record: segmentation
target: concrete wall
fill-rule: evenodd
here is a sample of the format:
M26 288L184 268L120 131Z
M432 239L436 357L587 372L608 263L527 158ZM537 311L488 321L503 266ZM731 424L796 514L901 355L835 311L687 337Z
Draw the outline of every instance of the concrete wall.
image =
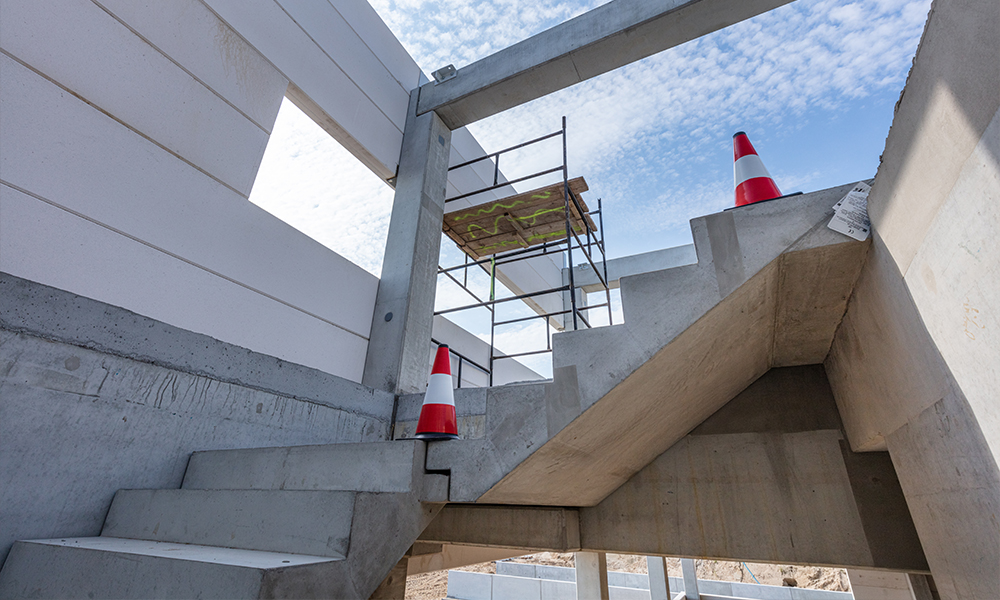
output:
M3 274L0 278L0 441L0 564L15 540L98 535L115 491L124 488L179 488L191 453L196 450L387 440L393 397L323 372L256 353L80 296Z
M595 507L580 509L581 547L590 550L644 554L748 560L776 563L823 564L921 571L927 568L904 498L887 453L855 454L844 447L840 419L822 368L818 366L772 369Z
M990 0L935 2L906 87L898 106L868 204L875 232L871 251L826 364L851 445L858 450L889 449L941 598L1000 598L1000 470L1000 406L996 402L1000 381L1000 294L1000 245L995 234L1000 226L1000 106L1000 5Z
M64 0L55 11L48 5L22 0L3 0L0 28L0 129L0 211L0 270L113 304L192 331L355 380L361 377L377 279L246 201L277 111L290 80L198 0L151 4L117 1Z

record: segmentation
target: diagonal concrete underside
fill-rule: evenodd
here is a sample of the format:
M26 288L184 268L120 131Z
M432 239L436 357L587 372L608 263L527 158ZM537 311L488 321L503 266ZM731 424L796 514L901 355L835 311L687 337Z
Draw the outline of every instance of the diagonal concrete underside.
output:
M594 506L771 368L821 363L828 352L869 246L827 229L832 207L851 187L845 186L694 219L692 225L699 263L622 279L625 325L565 333L555 336L554 382L524 387L521 414L514 416L511 408L487 402L485 439L430 446L427 467L452 469L451 500L498 504Z

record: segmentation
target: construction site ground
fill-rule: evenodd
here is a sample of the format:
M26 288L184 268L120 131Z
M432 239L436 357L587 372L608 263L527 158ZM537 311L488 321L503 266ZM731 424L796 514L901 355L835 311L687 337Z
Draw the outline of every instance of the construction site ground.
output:
M838 568L750 563L712 560L696 560L698 579L743 582L758 582L765 585L781 586L795 583L798 587L836 591L851 591L846 569ZM436 571L407 577L405 600L441 600L447 596L448 571ZM514 562L570 567L574 567L574 554L542 552L509 559ZM647 574L645 556L607 554L608 570ZM455 570L489 573L496 573L495 563L489 562L467 566ZM682 577L680 559L667 557L669 576Z

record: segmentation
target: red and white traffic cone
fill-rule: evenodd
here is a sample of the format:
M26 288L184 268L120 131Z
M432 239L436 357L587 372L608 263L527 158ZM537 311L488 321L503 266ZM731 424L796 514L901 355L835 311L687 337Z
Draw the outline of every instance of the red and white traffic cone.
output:
M419 439L431 440L446 439L457 439L457 420L454 400L453 383L450 366L450 353L447 344L441 344L438 348L429 381L415 435Z
M735 206L742 206L762 201L780 197L782 194L767 171L745 132L738 132L733 136L734 154L734 168Z

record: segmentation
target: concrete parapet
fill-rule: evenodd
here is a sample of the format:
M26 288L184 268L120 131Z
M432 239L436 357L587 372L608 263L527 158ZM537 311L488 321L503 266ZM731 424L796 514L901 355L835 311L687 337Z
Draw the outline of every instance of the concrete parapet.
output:
M63 343L192 375L349 412L388 423L391 418L393 396L334 375L266 355L140 315L125 309L5 273L0 273L0 328Z

